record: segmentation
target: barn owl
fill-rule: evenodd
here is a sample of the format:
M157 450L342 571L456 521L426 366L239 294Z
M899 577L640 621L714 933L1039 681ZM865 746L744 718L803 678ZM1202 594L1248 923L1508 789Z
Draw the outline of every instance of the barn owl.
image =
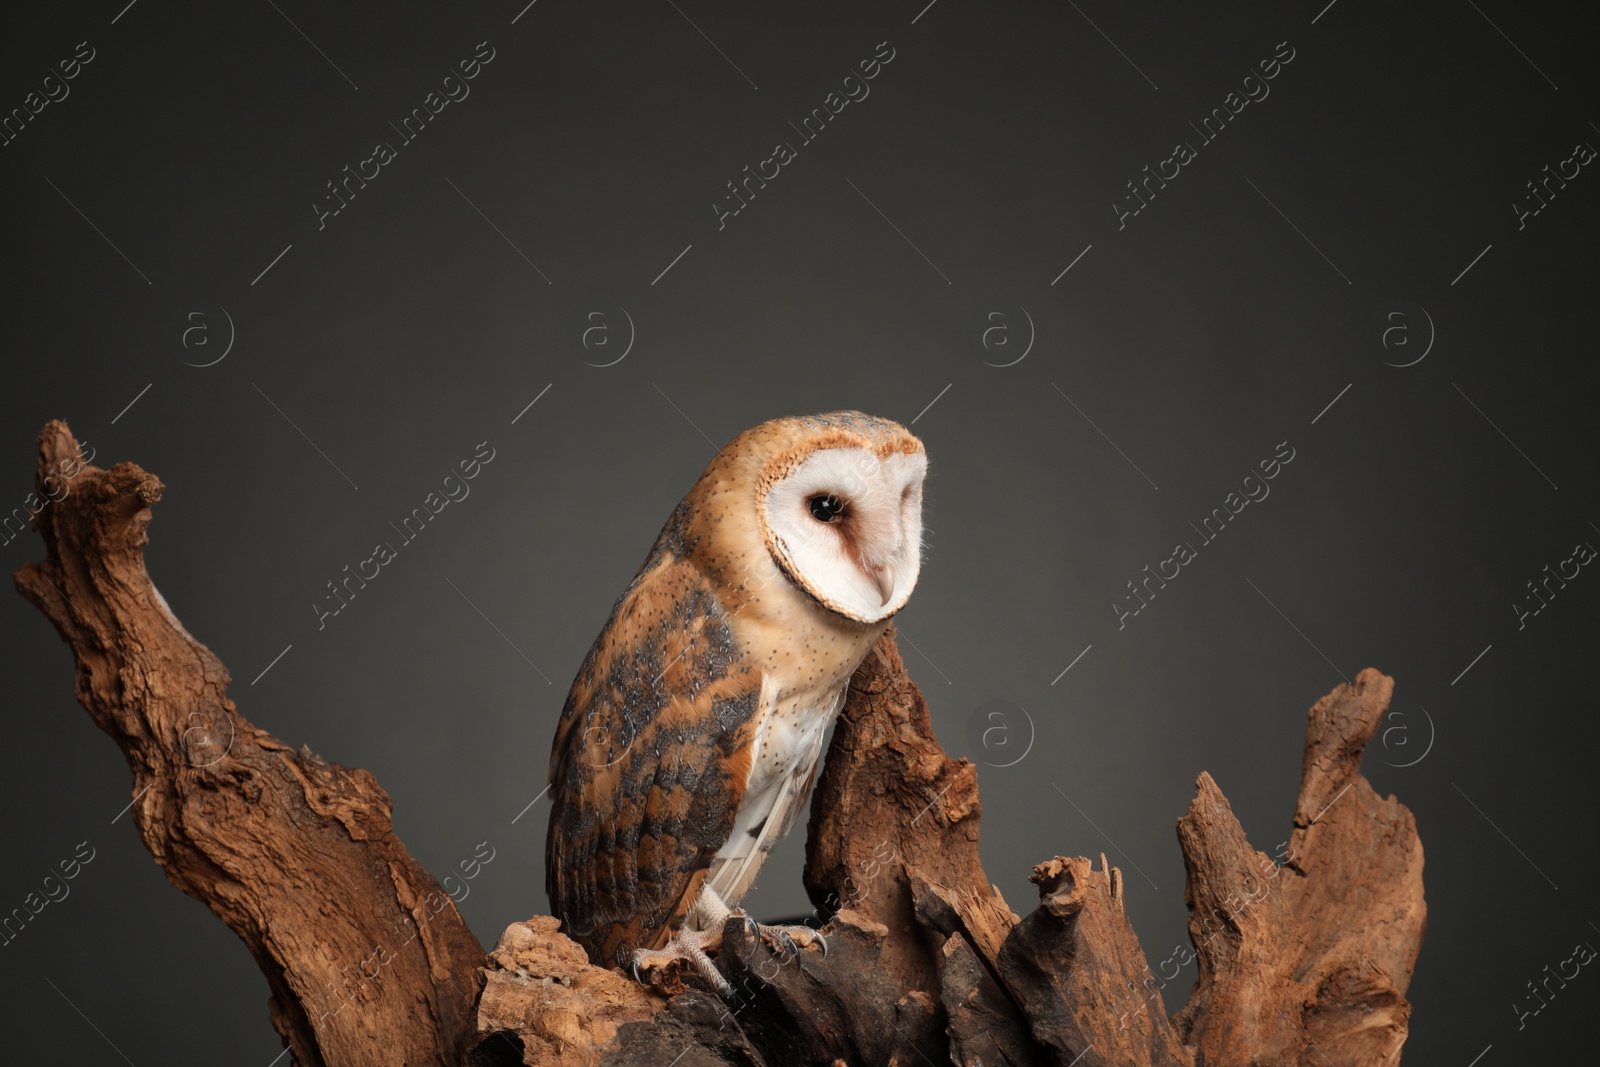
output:
M729 988L709 957L773 845L789 831L809 798L828 728L843 706L849 679L916 585L920 567L925 451L921 441L895 422L850 411L773 420L742 433L719 452L670 516L635 578L622 594L576 676L559 721L550 766L552 808L546 850L546 877L553 913L596 962L640 971L684 959L726 993ZM805 927L761 927L762 935L788 947L819 945L821 936Z

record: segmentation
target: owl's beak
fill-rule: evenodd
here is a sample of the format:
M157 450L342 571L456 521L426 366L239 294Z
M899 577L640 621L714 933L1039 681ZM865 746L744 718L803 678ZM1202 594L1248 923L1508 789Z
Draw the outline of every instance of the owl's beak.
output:
M881 604L885 605L889 603L893 596L895 587L896 571L894 564L890 562L872 570L870 574L881 596Z

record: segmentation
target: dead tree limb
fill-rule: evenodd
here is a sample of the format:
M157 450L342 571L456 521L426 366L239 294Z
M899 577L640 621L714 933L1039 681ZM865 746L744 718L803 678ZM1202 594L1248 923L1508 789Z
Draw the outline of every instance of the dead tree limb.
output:
M1205 773L1178 827L1198 980L1186 1004L1169 1019L1162 990L1181 977L1152 971L1122 907L1121 872L1101 861L1056 856L1033 869L1041 902L1020 920L989 882L978 859L979 803L975 766L945 754L889 631L855 676L813 800L804 877L831 950L782 955L731 919L716 963L736 990L723 999L697 975L669 975L650 988L592 964L548 915L510 924L487 957L440 886L392 834L390 800L372 777L293 750L237 715L225 667L178 622L145 572L142 550L161 481L128 462L106 470L86 465L65 423L50 422L40 437L39 482L55 478L54 500L34 514L48 557L15 573L19 590L48 616L73 651L77 699L122 749L133 772L134 825L172 883L208 906L241 937L270 981L270 1018L303 1067L365 1067L382 1064L740 1067L912 1064L1197 1067L1397 1064L1410 1017L1405 995L1425 927L1421 845L1406 807L1378 797L1358 771L1362 751L1384 717L1393 681L1369 669L1310 709L1301 787L1289 836L1274 859L1252 848L1217 784Z
M151 581L142 559L147 526L164 484L132 463L75 469L80 449L64 422L48 423L40 438L38 478L66 476L67 494L34 515L48 558L17 570L16 587L52 621L76 658L76 698L124 752L132 772L132 819L144 842L174 885L206 905L242 939L270 982L270 1017L300 1066L453 1062L473 1017L483 950L436 879L412 858L392 831L390 799L369 773L328 763L304 747L297 751L244 720L226 694L231 676L217 657L183 628Z
M1425 924L1421 847L1411 812L1393 798L1380 799L1358 770L1362 751L1382 721L1394 686L1391 679L1370 668L1311 708L1301 786L1282 868L1249 845L1225 798L1208 774L1199 776L1196 799L1178 826L1187 866L1191 937L1198 947L1199 982L1190 1001L1175 1021L1182 1036L1199 1047L1208 1063L1310 1061L1336 1067L1398 1064L1411 1010L1403 995L1413 972Z

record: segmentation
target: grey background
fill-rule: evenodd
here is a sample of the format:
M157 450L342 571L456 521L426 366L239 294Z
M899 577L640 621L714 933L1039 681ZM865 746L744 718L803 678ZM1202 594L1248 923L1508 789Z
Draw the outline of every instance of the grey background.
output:
M1054 854L1109 854L1153 966L1185 941L1182 864L1172 830L1202 769L1215 775L1260 850L1288 836L1307 706L1368 664L1396 676L1394 713L1364 770L1414 811L1425 847L1430 924L1414 983L1409 1063L1528 1062L1584 1046L1600 980L1583 973L1519 1030L1514 1003L1596 929L1592 811L1594 578L1587 569L1521 631L1511 604L1581 541L1595 543L1592 297L1599 180L1584 171L1520 231L1511 203L1595 129L1593 28L1577 4L984 4L694 4L212 5L113 1L10 13L0 45L0 109L14 108L83 39L97 55L0 155L7 365L0 417L0 489L9 510L30 491L37 429L63 416L105 464L138 461L170 486L150 528L149 570L182 621L230 666L241 713L281 738L378 776L409 847L441 876L487 841L494 852L461 907L481 939L543 910L544 774L555 717L580 659L671 508L723 441L770 416L851 407L911 422L931 453L924 574L900 625L946 747L988 761L981 771L984 863L1013 908L1031 908L1030 866ZM0 910L10 911L82 840L96 858L0 955L7 1045L71 1062L228 1062L267 1066L279 1052L260 975L230 932L167 883L129 826L127 767L72 699L70 657L34 608L0 596L7 684ZM319 632L312 604L483 440L496 459L399 559ZM313 202L485 39L496 58L344 211L319 231ZM1124 229L1110 204L1285 39L1295 60ZM1122 630L1112 604L1283 440L1295 461ZM721 231L711 204L886 39L896 58ZM750 902L764 916L805 911L801 833L784 843ZM622 307L637 333L626 360L579 342L596 309L623 343ZM996 746L977 745L991 700L1026 708ZM32 533L3 547L6 570L41 555ZM1378 341L1390 303L1403 301L1406 332ZM179 340L197 308L209 332ZM1176 1011L1194 965L1165 994Z

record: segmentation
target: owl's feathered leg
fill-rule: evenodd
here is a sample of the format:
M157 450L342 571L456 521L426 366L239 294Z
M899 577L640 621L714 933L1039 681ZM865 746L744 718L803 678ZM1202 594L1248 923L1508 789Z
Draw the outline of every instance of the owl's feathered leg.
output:
M721 932L720 927L716 931L681 930L660 950L640 949L635 952L632 966L635 979L640 981L640 971L664 966L676 960L686 960L723 995L728 997L733 991L732 986L717 969L706 950L720 948Z
M701 928L718 930L717 944L705 946L715 950L721 945L723 924L731 918L740 918L753 926L762 939L780 952L797 953L804 947L819 945L825 958L827 954L827 939L809 926L769 926L754 920L741 906L728 907L714 889L706 885L694 907L701 917Z
M824 936L818 931L803 925L770 925L757 923L740 908L730 908L713 889L704 887L684 926L660 950L640 949L635 952L632 966L635 979L639 980L640 971L664 966L676 960L686 960L725 997L733 995L733 988L717 968L708 953L721 948L723 926L729 918L739 918L756 927L759 936L784 955L797 955L802 947L819 946L826 957L828 947Z
M635 952L633 963L634 977L638 979L640 970L661 967L675 960L686 960L725 997L732 994L733 988L717 968L707 952L720 948L723 926L730 914L729 908L713 890L705 886L691 911L691 917L661 950L640 949Z

